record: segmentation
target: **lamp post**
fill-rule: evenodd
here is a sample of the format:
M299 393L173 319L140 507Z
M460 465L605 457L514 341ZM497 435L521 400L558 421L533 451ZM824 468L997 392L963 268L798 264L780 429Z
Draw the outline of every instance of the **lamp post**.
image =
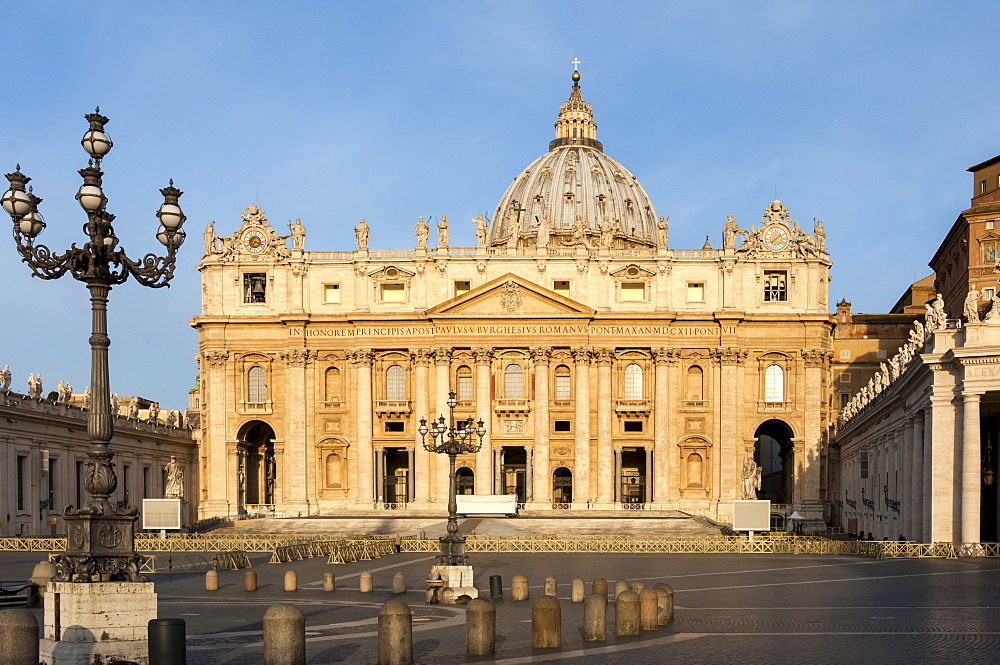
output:
M186 219L177 202L182 192L172 184L160 190L165 200L156 213L160 225L155 237L167 248L166 256L146 255L138 261L128 258L119 245L112 224L116 217L106 210L107 199L102 190L101 162L113 146L103 127L110 120L98 110L84 116L90 125L81 142L91 159L88 166L78 171L84 180L75 197L87 215L83 229L89 240L81 248L74 245L62 254L55 254L45 246L33 244L45 225L38 210L39 198L26 186L30 178L21 173L19 164L13 173L5 174L11 185L0 200L13 222L13 233L18 251L35 276L45 279L57 279L67 273L87 285L92 306L91 363L91 395L87 428L90 445L83 484L92 500L83 506L66 508L65 516L68 532L66 552L55 557L57 569L56 581L90 582L95 581L147 581L138 571L143 559L136 555L133 538L138 509L133 506L118 506L108 501L118 485L110 445L114 429L109 390L107 315L108 296L112 287L123 283L131 276L144 286L155 288L166 286L173 276L176 252L186 236L181 227Z
M421 435L423 447L429 452L447 454L449 459L449 489L447 534L440 539L440 552L437 558L437 564L444 566L468 565L468 558L465 553L465 538L458 535L457 501L456 496L456 458L459 454L479 452L486 430L482 419L474 426L473 419L455 421L454 411L457 405L456 393L451 391L447 403L450 413L448 423L442 415L428 427L426 418L421 418L418 431ZM430 443L425 436L429 433L431 437Z

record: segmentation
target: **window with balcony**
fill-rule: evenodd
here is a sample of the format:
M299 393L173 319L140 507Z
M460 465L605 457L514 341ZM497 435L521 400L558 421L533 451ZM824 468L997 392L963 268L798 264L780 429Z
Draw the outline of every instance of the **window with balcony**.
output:
M643 398L643 374L642 369L638 364L632 363L625 368L624 377L624 398L631 400L638 400Z
M470 402L474 400L473 379L472 369L467 366L460 366L457 372L457 398L459 402Z
M560 364L555 371L555 401L569 402L572 398L571 385L571 373L569 367Z
M783 370L781 366L777 365L771 365L765 370L764 393L764 401L770 403L780 403L784 401L784 389Z
M405 371L401 366L397 365L392 365L386 369L386 401L406 401Z
M248 390L248 397L247 401L251 403L264 404L267 400L267 394L266 375L263 367L255 365L249 369L247 374Z

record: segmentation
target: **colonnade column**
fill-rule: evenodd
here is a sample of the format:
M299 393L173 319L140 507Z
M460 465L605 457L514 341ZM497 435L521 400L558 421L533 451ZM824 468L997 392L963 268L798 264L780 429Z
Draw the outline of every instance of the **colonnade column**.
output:
M435 412L436 416L444 415L447 426L450 411L447 404L450 387L450 365L452 353L451 348L439 348L434 351L436 364L435 373ZM449 467L446 456L442 454L435 461L434 488L435 492L431 499L435 502L447 502L449 490Z
M612 496L613 500L620 502L623 500L620 490L621 486L621 479L622 465L621 450L617 449L613 449L612 452L613 456L614 484L612 488L613 493Z
M499 447L493 450L494 469L493 482L493 494L500 495L504 493L501 468L502 468L502 448Z
M976 543L980 542L980 518L981 514L980 479L982 461L981 456L980 423L980 403L981 395L976 393L963 393L963 420L961 484L961 507L960 534L961 542Z
M613 491L615 479L615 470L613 456L612 423L612 364L615 350L608 348L596 350L595 355L598 367L598 435L597 440L598 470L598 503L607 509L614 501Z
M653 483L652 500L661 503L668 500L669 472L668 459L669 455L668 436L669 385L668 380L668 364L675 361L673 349L660 348L653 349L654 367L654 389L653 402L654 426Z
M590 396L589 391L590 381L589 372L592 349L584 347L576 347L571 350L573 355L575 368L574 413L574 450L573 495L574 508L581 508L591 501L590 454Z
M738 445L738 437L737 426L739 419L735 417L722 417L720 423L720 432L719 451L717 463L719 472L718 495L720 501L726 502L742 498L740 475L738 471L742 465L742 446ZM734 347L718 348L717 355L720 365L720 397L721 413L734 415L738 413L741 400L737 368L746 356L746 350Z
M901 496L899 497L902 509L902 523L901 530L904 537L910 540L916 539L915 535L917 528L914 523L914 470L912 461L914 453L914 422L912 417L906 419L903 430L903 442L899 458L899 466L903 473L904 481Z
M534 389L534 437L533 458L533 502L548 505L551 501L551 480L549 468L549 436L550 423L549 414L549 362L551 350L546 347L531 347L530 352L533 360L535 376Z
M308 489L315 489L314 482L310 482L307 459L309 453L306 438L306 422L307 408L287 409L285 444L286 448L286 467L289 479L295 479L288 484L286 510L301 511L308 515L309 510ZM306 392L306 367L310 365L317 355L316 351L299 348L283 350L280 355L285 367L286 383L286 405L307 405Z
M955 536L953 502L955 491L954 439L955 413L950 394L932 395L931 400L932 419L930 437L932 446L929 458L930 486L930 542L954 542Z
M912 485L910 500L911 509L910 530L908 537L919 542L923 542L924 535L923 504L924 498L923 463L924 429L923 414L922 412L910 417L910 421L913 426L913 441L911 453Z
M493 350L489 348L477 348L473 350L476 363L475 389L476 403L475 418L482 418L487 434L483 437L480 451L476 454L475 483L475 494L493 494L496 474L493 464L493 456L491 438L492 421L493 423L490 384L491 363L493 356Z
M374 495L376 503L382 503L384 499L385 454L384 447L374 447Z
M356 434L357 484L352 483L351 492L359 506L363 508L371 508L374 494L374 464L372 443L373 437L372 365L373 353L370 349L363 349L354 352L350 359L356 366Z
M436 416L430 409L430 399L431 389L429 377L429 366L433 355L429 349L419 348L412 350L411 355L415 370L414 401L414 440L411 472L412 476L412 493L411 500L418 504L428 504L431 494L430 469L430 453L423 447L422 438L417 430L420 418L425 418L429 421Z
M202 480L203 485L209 489L206 500L199 505L199 513L202 518L218 515L232 515L232 508L227 497L229 458L225 416L227 412L226 368L229 355L228 350L203 351L200 368L204 378L202 386L207 395L203 395L202 404L209 408L203 409L202 417L205 428L206 445L201 453L208 459L202 461L201 472L207 475Z

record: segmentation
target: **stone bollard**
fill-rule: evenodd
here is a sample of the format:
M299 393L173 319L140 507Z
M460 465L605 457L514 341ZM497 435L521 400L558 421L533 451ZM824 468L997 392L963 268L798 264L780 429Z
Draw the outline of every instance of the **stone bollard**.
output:
M625 590L616 596L615 609L615 631L617 636L636 636L640 634L640 609L639 596L630 590Z
M606 604L608 597L608 581L604 578L596 578L592 584L592 592L600 594L604 597Z
M491 575L489 579L491 599L502 599L503 595L502 578L500 575Z
M669 598L667 591L661 585L657 585L654 590L657 594L657 605L658 609L657 620L658 625L665 625L670 622L667 618L667 609Z
M149 665L184 665L186 661L186 625L185 620L178 618L149 619L147 626Z
M548 596L557 597L557 579L553 576L547 576L544 580L544 595Z
M304 617L301 611L296 607L288 605L277 605L269 608L264 615L263 624L264 665L305 665L306 661L305 648L305 628Z
M398 600L391 600L382 605L378 613L378 646L377 665L409 665L413 662L412 645L412 617L410 609L405 602Z
M420 533L420 540L426 540L426 534L425 530L421 530Z
M290 570L285 573L284 578L284 590L287 592L293 591L297 591L297 574L293 571Z
M576 603L584 602L585 592L585 581L581 578L577 577L572 579L571 584L571 602Z
M617 600L618 595L623 592L630 589L629 584L626 580L617 580L615 584L614 591L614 596Z
M496 610L493 603L484 599L477 598L470 601L466 607L467 656L488 656L495 654L495 634Z
M18 609L0 610L0 661L7 665L39 665L39 628L37 620L30 611Z
M359 586L359 591L363 593L371 593L373 590L373 579L371 573L365 572L360 575Z
M641 594L641 591L645 589L646 585L642 582L635 582L630 584L629 589L637 594Z
M331 572L324 572L323 579L323 592L331 592L335 591L335 573Z
M246 570L244 576L244 585L245 591L252 592L257 590L257 576L256 572L251 570Z
M28 581L32 583L36 587L28 595L28 607L35 607L39 605L44 597L48 582L51 581L57 572L55 566L51 562L44 560L35 565Z
M551 596L544 596L535 601L532 607L532 648L561 648L561 607L558 599Z
M526 577L521 575L517 575L512 578L511 595L513 601L523 601L528 600L529 596L528 585L528 581Z
M595 592L586 596L584 603L583 636L584 641L606 641L606 607L607 603L605 594Z
M656 588L662 589L666 592L667 596L665 604L665 608L661 611L659 621L661 621L660 625L665 625L669 623L673 620L674 610L674 592L671 586L666 584L656 584Z
M218 579L218 575L217 571L213 570L208 570L205 575L205 591L218 591L219 587Z
M406 593L407 588L405 574L402 572L397 572L393 578L393 594L402 594Z
M658 627L658 613L657 592L651 589L644 589L639 593L640 615L640 629L644 631L655 631Z

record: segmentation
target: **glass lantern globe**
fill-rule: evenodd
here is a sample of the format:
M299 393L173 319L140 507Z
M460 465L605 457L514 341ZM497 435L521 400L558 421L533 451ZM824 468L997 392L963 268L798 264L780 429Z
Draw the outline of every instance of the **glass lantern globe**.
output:
M80 187L75 197L86 212L96 212L102 209L106 202L103 192L99 186L91 184L85 184Z
M170 230L161 224L156 234L157 240L167 248L175 250L183 244L186 234L183 230L178 229L174 230Z
M27 192L11 188L5 192L2 198L2 204L7 213L13 217L21 217L28 214L32 211L32 203L30 197Z
M178 205L173 203L164 203L155 214L165 229L176 230L180 228L186 219Z
M81 142L85 150L96 160L102 159L110 150L114 145L106 133L100 130L90 129L85 134Z
M17 224L17 229L20 234L30 238L36 237L44 229L46 225L40 213L33 210L21 217Z

